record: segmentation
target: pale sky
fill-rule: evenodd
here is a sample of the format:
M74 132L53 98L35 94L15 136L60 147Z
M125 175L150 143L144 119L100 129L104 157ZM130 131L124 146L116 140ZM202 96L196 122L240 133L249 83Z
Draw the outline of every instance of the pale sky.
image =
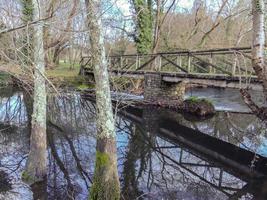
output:
M131 14L130 10L130 6L128 2L128 0L116 0L116 4L121 11L125 16L129 16ZM194 0L178 0L178 6L185 9L189 9L192 8Z
M193 7L193 2L195 1L191 0L179 0L178 5L180 7L187 9L189 9Z

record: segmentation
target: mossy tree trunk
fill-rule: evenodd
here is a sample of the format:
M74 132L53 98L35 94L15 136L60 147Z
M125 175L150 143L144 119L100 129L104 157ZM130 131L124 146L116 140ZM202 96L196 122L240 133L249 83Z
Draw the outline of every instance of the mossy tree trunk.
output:
M30 150L26 165L26 168L22 176L24 180L30 184L43 180L46 175L46 165L47 161L46 148L46 103L46 95L45 80L43 76L45 69L44 55L43 40L43 22L41 21L33 27L33 34L34 42L33 40L34 50L34 79L33 110L31 127ZM33 20L39 20L40 16L40 6L38 0L33 0Z
M27 27L29 28L25 29L24 34L22 40L23 47L21 52L20 59L21 63L25 65L31 65L33 57L33 45L32 40L33 36L32 33L32 29L31 27ZM32 0L21 0L22 12L22 18L23 23L27 24L33 20L33 4Z
M136 16L136 29L137 33L136 38L136 42L137 52L140 54L152 53L151 52L153 41L153 17L152 0L132 0L133 3Z
M97 120L97 135L96 158L94 178L92 187L90 191L90 199L95 200L120 200L120 187L117 168L116 139L115 126L112 108L107 65L106 56L105 58L104 40L101 22L101 0L87 0L85 1L88 12L88 16L87 20L90 36L91 53L92 57L96 87Z

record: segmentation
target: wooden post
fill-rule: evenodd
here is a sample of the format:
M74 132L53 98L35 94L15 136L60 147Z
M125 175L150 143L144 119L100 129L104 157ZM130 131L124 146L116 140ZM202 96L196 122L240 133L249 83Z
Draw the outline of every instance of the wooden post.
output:
M233 65L232 66L232 74L234 77L236 73L237 61L238 63L237 56L235 56Z
M210 55L209 62L212 63L213 63L213 54L211 52ZM211 65L209 67L209 73L212 74L213 72L212 71L213 69ZM215 70L215 69L214 68L214 70Z
M136 71L138 68L139 56L137 54L136 57Z
M188 69L188 73L190 73L191 69L191 60L190 53L188 53L188 66L187 64Z
M140 67L141 59L139 55L138 60L138 69Z
M124 68L123 67L123 59L121 55L120 60L120 69Z
M181 68L181 55L177 55L176 64L180 66ZM178 71L181 71L179 68Z
M111 59L112 58L108 57L108 68L111 69L112 68L111 63Z
M161 67L162 59L160 54L158 58L159 59L158 68L159 73L161 71Z

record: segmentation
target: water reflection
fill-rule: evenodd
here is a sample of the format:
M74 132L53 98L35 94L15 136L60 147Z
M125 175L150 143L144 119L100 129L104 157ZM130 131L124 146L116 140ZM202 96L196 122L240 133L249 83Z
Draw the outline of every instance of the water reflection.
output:
M247 199L264 199L266 191L262 190L266 184L262 178L258 181L258 177L262 177L265 173L265 167L266 145L265 128L253 115L218 113L214 118L198 122L188 121L183 115L169 111L149 108L128 108L120 110L117 114L116 126L118 135L117 142L118 163L123 199L211 199L236 199L240 198ZM36 185L31 188L34 198L45 199L87 199L93 176L94 169L96 140L95 139L95 104L77 94L67 94L63 97L50 97L48 111L48 174L47 181ZM29 188L21 187L20 174L24 167L26 158L29 148L29 136L28 121L30 107L28 101L21 92L13 91L0 97L0 124L1 128L0 137L0 173L5 172L13 188L21 188L16 190L22 193L29 193ZM223 152L220 145L234 151L236 155L229 155ZM8 196L3 190L7 190L0 185L0 194ZM218 152L214 155L209 151L213 148ZM212 139L214 145L204 143ZM257 152L258 155L250 152Z

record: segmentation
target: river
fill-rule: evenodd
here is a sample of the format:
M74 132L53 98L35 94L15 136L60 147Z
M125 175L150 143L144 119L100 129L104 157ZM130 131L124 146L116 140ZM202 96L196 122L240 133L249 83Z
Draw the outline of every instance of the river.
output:
M264 177L267 173L267 137L265 125L254 116L250 114L248 109L243 103L237 90L201 89L192 89L186 96L208 97L213 101L218 111L214 117L204 120L198 120L186 115L169 110L150 107L129 107L117 110L116 115L118 166L123 199L190 200L262 199L266 199L264 190L267 186L267 181ZM20 175L24 167L29 149L29 127L31 104L31 99L20 91L13 88L2 88L0 98L0 199L43 199L56 200L75 199L82 200L87 199L90 185L93 178L96 140L95 133L96 128L94 103L84 96L76 92L65 93L62 97L49 97L48 114L48 128L47 132L48 144L48 175L47 182L30 187L26 186L20 179ZM263 103L260 94L256 92L253 96L259 103Z

